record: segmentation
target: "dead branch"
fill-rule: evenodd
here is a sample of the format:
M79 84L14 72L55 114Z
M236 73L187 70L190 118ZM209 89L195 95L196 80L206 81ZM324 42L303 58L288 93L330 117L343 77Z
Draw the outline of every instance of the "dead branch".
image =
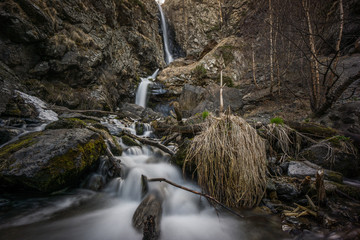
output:
M223 204L213 197L203 193L201 193L185 187L172 182L164 178L151 178L153 179L148 179L148 182L165 182L173 186L181 189L192 193L198 195L202 196L206 198L211 201L215 202L216 203L231 213L239 217L243 218L245 217L236 212L231 209Z
M165 146L158 142L153 140L142 138L126 132L123 132L123 134L129 137L139 141L140 142L144 144L147 144L156 147L169 154L172 156L175 154L174 152Z

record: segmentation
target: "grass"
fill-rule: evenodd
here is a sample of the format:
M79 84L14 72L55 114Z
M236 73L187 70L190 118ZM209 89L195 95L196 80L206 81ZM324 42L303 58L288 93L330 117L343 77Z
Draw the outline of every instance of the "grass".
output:
M204 120L209 116L209 112L206 110L204 112L203 110L202 116L203 121Z
M189 165L195 165L198 183L207 193L223 203L231 207L252 207L259 204L265 192L266 180L266 160L265 143L253 128L241 118L231 115L225 115L220 118L216 118L209 116L202 132L194 138L189 147L187 153L183 168L184 169Z
M283 119L280 117L275 117L271 119L270 122L270 123L274 124L278 124L283 125L284 123Z

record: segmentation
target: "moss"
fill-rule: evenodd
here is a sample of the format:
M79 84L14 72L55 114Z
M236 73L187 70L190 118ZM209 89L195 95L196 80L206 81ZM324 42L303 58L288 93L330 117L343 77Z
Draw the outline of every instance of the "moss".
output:
M348 137L347 137L340 135L336 135L336 136L328 138L326 139L330 142L332 146L340 148L342 147L342 143L345 142L351 142L351 139Z
M77 118L65 118L67 119L62 119L54 122L50 124L45 128L48 129L67 129L80 128L84 128L86 127L86 123L84 121Z
M115 145L115 147L111 147L111 152L116 156L121 156L123 151L122 147L119 144L115 136L111 136Z
M284 123L283 119L280 117L275 117L271 119L270 122L273 123L283 125Z
M33 138L42 134L41 132L35 132L22 137L18 140L11 144L7 145L0 149L0 160L4 160L0 162L2 163L6 163L10 156L10 155L17 151L21 150L20 149L28 147L36 143L36 140ZM0 170L3 166L0 165Z
M299 123L293 122L289 122L288 125L298 131L298 132L310 134L313 136L323 138L329 138L338 135L338 131L332 128L321 125L316 123L310 122L305 122Z
M360 188L354 186L341 184L337 183L331 183L336 186L337 190L338 190L343 193L344 193L349 196L357 200L360 200Z
M343 181L343 175L341 173L333 171L326 171L326 173L325 178L338 183L342 183Z
M139 144L131 138L125 135L124 135L121 137L124 144L128 146L142 146Z
M52 158L49 162L48 166L36 176L32 179L36 180L36 182L27 182L28 185L37 189L44 192L49 192L57 190L70 185L75 185L84 173L90 170L98 160L100 156L104 154L106 150L106 145L104 142L103 138L99 136L98 138L92 139L88 142L83 144L78 144L75 148L71 149L63 155Z

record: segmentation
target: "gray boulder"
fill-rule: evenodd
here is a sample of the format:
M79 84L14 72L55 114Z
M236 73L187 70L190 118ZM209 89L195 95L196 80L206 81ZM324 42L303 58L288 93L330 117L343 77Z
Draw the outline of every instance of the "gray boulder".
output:
M102 137L98 134L86 129L57 129L55 130L47 130L30 134L23 137L17 141L0 149L0 187L7 188L16 186L38 190L44 192L52 192L67 187L77 185L85 174L97 167L99 157L106 152L106 146Z

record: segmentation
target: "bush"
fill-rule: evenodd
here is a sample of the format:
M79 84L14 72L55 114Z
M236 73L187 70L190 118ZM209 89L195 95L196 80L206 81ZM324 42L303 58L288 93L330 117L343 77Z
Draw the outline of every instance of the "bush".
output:
M202 64L197 66L196 66L193 71L193 74L196 78L201 79L205 78L207 73L207 71L203 65Z

